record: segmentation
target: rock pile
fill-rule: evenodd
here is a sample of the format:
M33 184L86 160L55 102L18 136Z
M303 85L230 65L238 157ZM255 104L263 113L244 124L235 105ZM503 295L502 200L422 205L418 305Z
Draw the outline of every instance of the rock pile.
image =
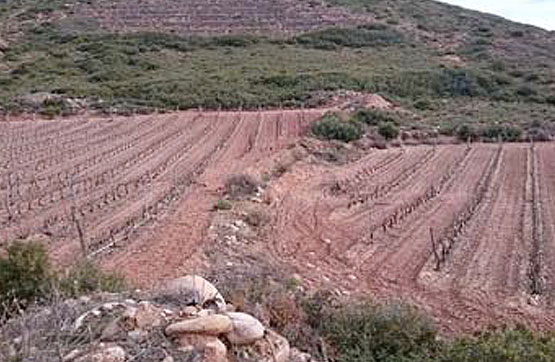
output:
M274 331L265 327L261 322L251 315L235 311L233 306L226 303L223 297L211 283L199 276L187 276L171 281L155 292L151 301L138 302L129 298L122 302L106 303L79 316L72 325L73 331L101 329L100 336L96 344L85 349L75 349L63 358L63 362L123 362L129 360L130 356L126 350L126 346L142 345L159 350L154 360L165 362L174 362L182 360L184 355L193 356L193 361L217 362L240 361L282 362L295 361L302 362L311 361L310 356L290 347L288 340ZM153 336L162 336L162 341Z

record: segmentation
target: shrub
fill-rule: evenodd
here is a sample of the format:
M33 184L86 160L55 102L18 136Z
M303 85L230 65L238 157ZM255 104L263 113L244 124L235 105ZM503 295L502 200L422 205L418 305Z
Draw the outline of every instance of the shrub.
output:
M537 91L531 87L526 85L525 85L518 87L516 90L516 94L523 97L529 97L537 94Z
M481 136L487 140L494 141L500 139L505 142L512 142L519 141L522 135L522 129L518 127L512 126L492 125L487 127L482 130Z
M6 258L0 258L0 309L2 308L1 304L6 303L8 304L15 300L24 305L32 302L48 293L53 276L51 272L48 256L46 250L40 243L30 242L16 241L8 247L8 253Z
M473 141L477 139L478 139L479 136L475 128L470 125L466 124L464 124L457 128L456 134L458 139L465 142L469 140Z
M370 47L389 46L399 44L404 41L404 37L399 33L391 29L384 25L373 25L365 25L352 28L332 28L304 34L295 39L298 44L318 49L331 50L335 49L340 46L355 48Z
M328 113L323 117L321 121L317 122L313 125L312 131L315 136L322 139L331 140L338 140L346 142L350 142L361 138L363 133L362 128L359 123L352 121L347 122L341 119L340 115L333 113Z
M369 303L364 303L332 308L327 306L315 308L312 304L312 313L316 312L319 320L313 319L317 328L337 351L338 356L337 360L345 362L388 362L421 360L427 356L433 355L439 350L440 346L436 340L436 330L430 321L418 313L415 308L402 304L396 303L382 306Z
M377 109L368 109L364 108L366 109L361 109L357 111L353 117L353 121L364 123L371 126L375 126L382 122L390 122L396 124L398 123L397 117L390 112Z
M434 106L432 102L429 99L423 98L414 102L413 106L417 109L420 110L430 110L434 108Z
M0 257L0 315L5 313L9 316L13 311L12 306L25 308L30 304L42 300L46 300L55 295L61 295L67 297L73 297L97 291L117 292L123 290L125 283L122 277L115 274L105 272L101 270L91 262L76 266L69 270L64 277L52 270L47 252L43 245L37 242L27 241L16 241L9 246L7 257Z
M553 356L555 356L555 337L552 333L546 335L521 329L498 332L483 333L476 338L464 338L453 342L447 347L443 357L439 360L442 362L465 362L469 361L478 362L500 362L504 361L519 362L526 362L530 361L539 362L544 362L553 361Z
M252 177L248 175L243 174L239 175L234 175L228 178L225 185L225 189L227 194L233 199L242 199L253 195L257 192L259 185L257 181Z
M98 291L117 292L124 290L126 285L124 278L116 274L105 272L89 261L78 265L69 270L66 275L61 278L59 282L60 288L64 295L73 297Z
M231 210L232 208L232 204L229 200L219 199L215 206L216 211L217 210Z
M394 123L390 122L382 122L378 127L378 133L387 140L389 140L396 139L399 135L400 131L398 127Z

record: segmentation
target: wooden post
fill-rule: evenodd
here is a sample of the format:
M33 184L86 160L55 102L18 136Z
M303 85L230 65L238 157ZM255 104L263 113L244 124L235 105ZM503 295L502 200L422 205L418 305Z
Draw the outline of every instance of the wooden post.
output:
M436 265L435 270L438 271L440 270L440 259L437 251L437 247L434 238L433 229L434 228L430 227L430 236L431 240L432 248L436 262Z

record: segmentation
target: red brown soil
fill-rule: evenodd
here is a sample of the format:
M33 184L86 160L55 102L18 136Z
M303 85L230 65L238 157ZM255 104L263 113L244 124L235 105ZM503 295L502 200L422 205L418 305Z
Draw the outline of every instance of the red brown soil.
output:
M555 172L549 164L555 152L554 144L492 144L417 146L357 152L362 156L345 163L326 162L314 152L315 143L324 151L333 152L331 147L303 139L311 123L325 110L226 113L192 112L124 118L63 121L0 123L1 156L0 207L1 240L6 241L18 236L46 234L53 257L63 265L81 254L72 210L85 231L89 254L97 256L107 268L119 270L140 286L150 286L166 278L193 272L205 272L212 262L205 252L218 247L208 235L216 212L212 208L223 195L223 185L230 175L245 173L261 178L262 174L274 174L266 184L263 207L269 219L260 229L251 248L263 251L268 259L294 269L309 287L331 289L342 295L371 295L378 299L401 298L417 304L434 317L445 333L471 332L492 325L521 323L540 329L555 328L555 314L551 308L554 296L555 248L553 241L555 219ZM449 252L437 267L429 232L438 244L450 246ZM283 175L272 171L286 164Z

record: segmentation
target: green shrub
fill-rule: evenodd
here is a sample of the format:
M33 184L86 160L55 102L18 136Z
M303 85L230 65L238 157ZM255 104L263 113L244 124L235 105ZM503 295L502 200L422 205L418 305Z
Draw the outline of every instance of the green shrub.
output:
M316 312L320 315L316 325L322 334L337 351L337 360L344 362L392 362L421 360L438 352L440 346L436 339L436 330L430 321L417 312L415 308L402 304L376 305L368 303L332 308L325 308Z
M529 97L537 94L537 91L533 88L527 85L522 85L516 89L516 94L523 97Z
M421 98L414 102L413 106L417 109L420 110L431 110L435 108L433 102L430 100L426 98Z
M476 130L473 126L467 124L463 124L457 128L456 133L458 139L465 142L469 140L474 141L478 139L479 135Z
M405 39L401 34L391 29L384 25L376 25L365 25L352 28L332 28L304 34L295 38L296 42L301 45L318 49L331 50L335 49L340 46L355 48L372 47L389 46L402 43Z
M116 274L103 271L97 266L88 260L87 262L76 265L71 269L62 277L60 279L58 283L63 294L69 296L74 297L98 291L115 292L119 292L125 289L126 285L125 280L120 276Z
M0 310L2 303L10 303L15 300L24 305L32 302L48 293L50 288L53 276L51 271L47 253L43 245L33 242L16 241L8 247L8 253L6 258L0 257Z
M218 200L215 206L215 209L218 210L224 211L225 210L231 210L232 208L232 204L229 200L221 199L219 200Z
M254 196L258 189L259 184L252 176L244 174L230 176L226 181L225 186L225 190L231 199L238 200L243 199L247 197Z
M91 262L76 265L63 276L58 274L52 269L46 249L41 243L30 241L15 241L8 248L6 258L0 257L0 314L6 313L10 315L14 310L15 306L24 308L32 303L43 300L47 300L54 295L61 295L65 297L73 297L97 291L119 292L123 290L125 286L123 278L115 274L104 272Z
M504 125L494 125L486 127L482 131L481 136L487 140L491 141L495 141L500 139L505 142L512 142L519 141L522 135L522 129L516 126Z
M396 139L399 135L400 131L398 126L391 122L382 122L378 127L378 133L387 140L389 140Z
M353 117L354 121L366 124L372 126L376 126L382 122L388 122L396 124L398 123L397 117L392 113L387 111L376 109L361 109L357 111Z
M316 137L327 140L338 140L346 142L350 142L361 138L363 133L362 128L359 123L352 121L345 122L339 115L334 113L327 113L320 121L315 123L312 128L312 132Z
M442 362L503 362L507 361L516 362L544 362L553 361L555 354L555 337L554 333L546 334L537 333L521 329L484 333L476 338L465 338L455 341L447 346L442 358L437 359Z

